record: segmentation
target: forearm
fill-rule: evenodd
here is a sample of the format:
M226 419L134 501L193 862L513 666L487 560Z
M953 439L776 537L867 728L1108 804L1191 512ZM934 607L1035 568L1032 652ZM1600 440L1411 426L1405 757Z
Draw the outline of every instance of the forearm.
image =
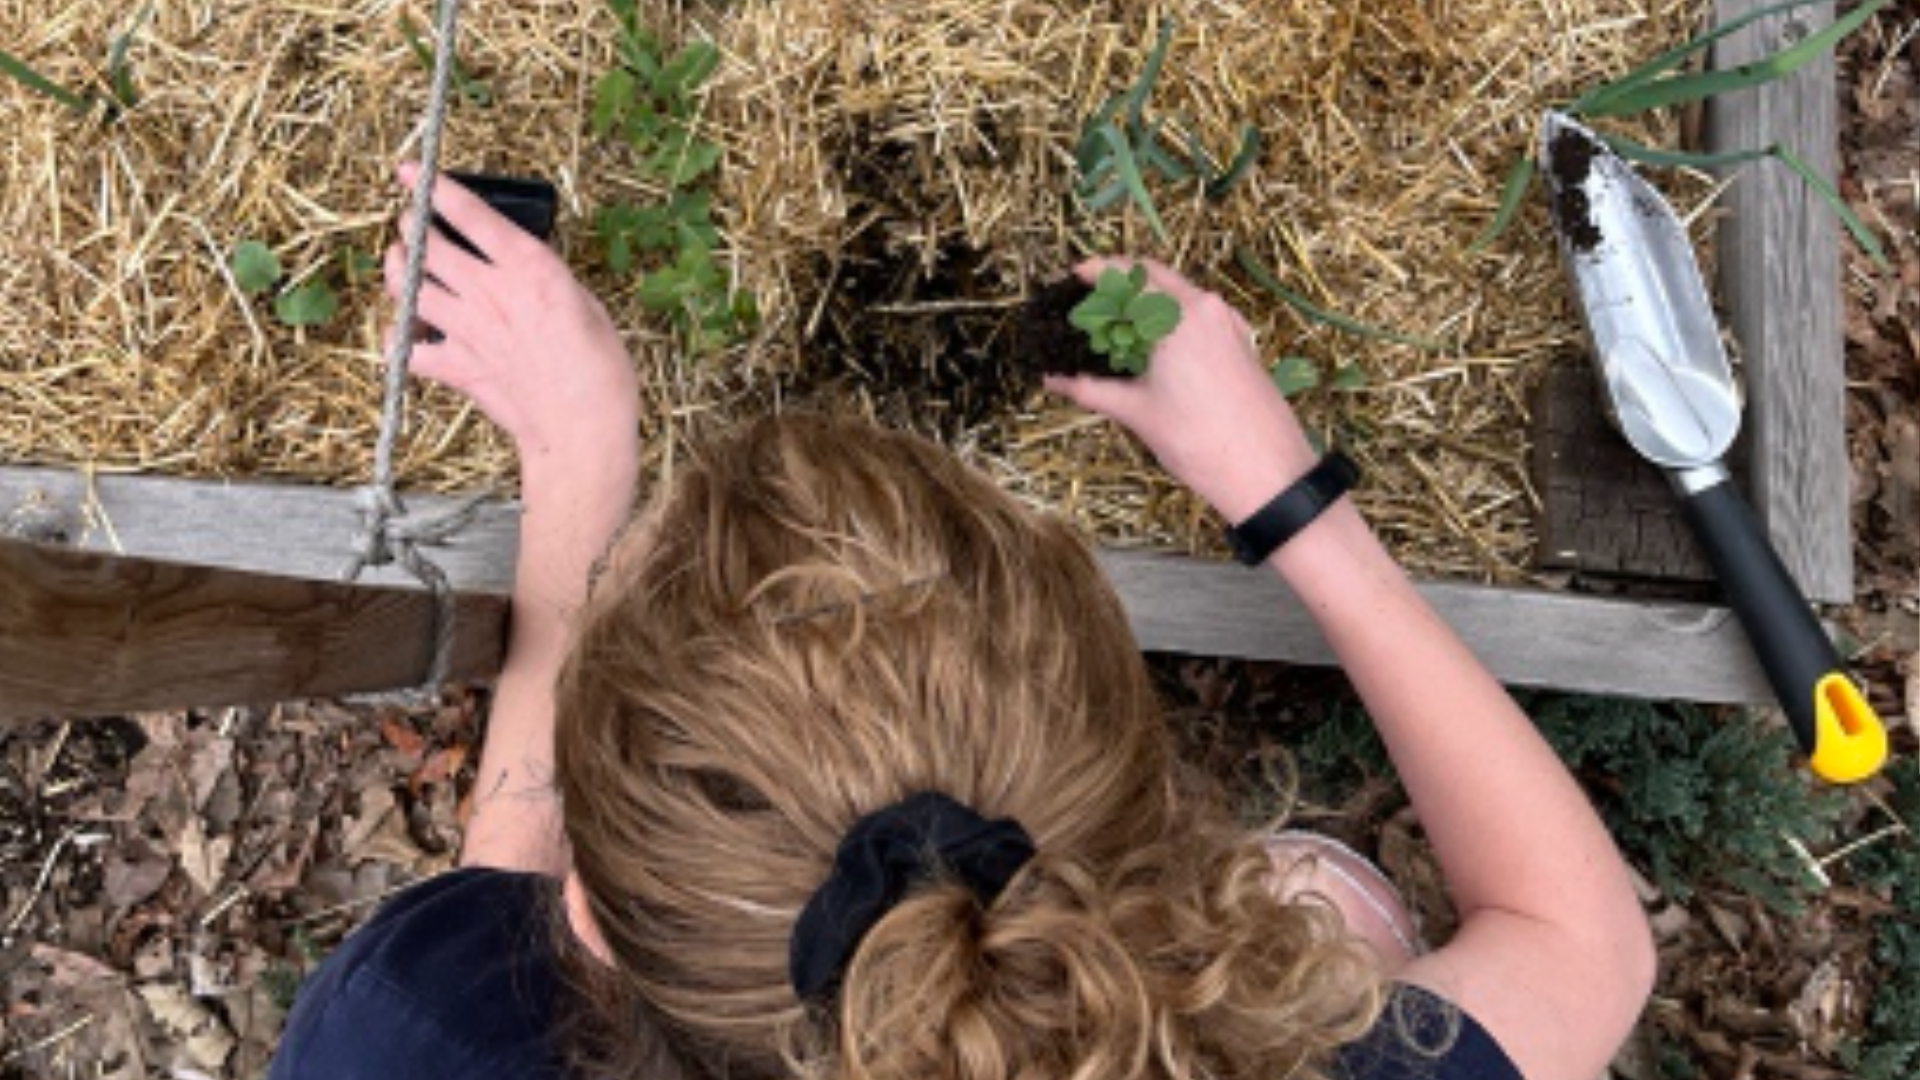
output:
M1639 911L1618 852L1575 781L1511 698L1418 594L1348 501L1342 502L1274 556L1272 564L1306 604L1371 712L1437 853L1464 921L1482 910L1503 911L1548 922L1585 926L1602 938L1639 922Z
M478 863L559 875L566 867L553 771L554 684L566 654L572 621L585 598L590 570L626 517L635 481L634 471L617 453L583 466L538 453L525 453L522 462L524 498L507 655L496 689L462 854L462 864Z

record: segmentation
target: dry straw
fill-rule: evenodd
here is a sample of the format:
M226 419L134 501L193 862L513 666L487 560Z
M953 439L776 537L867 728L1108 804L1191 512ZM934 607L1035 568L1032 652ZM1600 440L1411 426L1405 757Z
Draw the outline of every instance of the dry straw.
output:
M1529 560L1534 497L1524 480L1525 396L1546 363L1579 351L1579 332L1537 207L1489 252L1466 254L1542 109L1682 38L1697 8L1619 0L1095 3L1035 0L641 3L665 36L710 36L724 51L702 122L727 151L717 195L728 264L766 312L760 333L732 353L687 363L621 284L592 269L591 209L650 197L620 152L593 140L586 121L593 79L612 62L611 19L598 0L473 0L464 10L460 60L491 91L493 105L455 104L447 133L450 165L550 177L564 193L560 248L610 302L642 369L649 460L669 466L689 433L806 399L934 429L1027 498L1064 510L1109 541L1210 550L1215 524L1124 437L1027 387L1005 388L1007 323L1020 296L1090 251L1144 251L1181 266L1246 309L1265 353L1363 369L1363 390L1311 392L1300 404L1312 427L1342 439L1371 471L1363 503L1403 557L1425 574L1515 579ZM374 282L346 284L341 317L324 329L286 330L225 275L226 256L242 238L265 240L294 275L338 274L347 248L378 254L401 202L390 169L413 145L427 78L399 27L432 25L425 0L262 0L241 4L160 1L130 53L141 101L113 125L87 119L7 79L0 87L0 461L74 463L184 475L279 476L351 484L366 477L380 403L379 343L387 308ZM1081 216L1068 201L1079 120L1132 80L1164 19L1178 27L1151 111L1183 122L1222 157L1245 121L1266 133L1263 158L1222 203L1170 186L1157 194L1173 243L1161 247L1134 215ZM445 490L507 490L513 475L508 446L451 394L418 392L399 468L406 483ZM91 85L130 9L100 0L0 0L0 43L57 83ZM1233 268L1239 244L1316 302L1381 325L1457 343L1441 354L1360 340L1305 323ZM1637 138L1672 141L1672 131L1626 127Z

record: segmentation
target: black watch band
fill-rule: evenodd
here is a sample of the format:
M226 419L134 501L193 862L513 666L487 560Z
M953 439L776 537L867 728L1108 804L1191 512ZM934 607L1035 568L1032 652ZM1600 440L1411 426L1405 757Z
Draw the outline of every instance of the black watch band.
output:
M1338 449L1326 454L1314 468L1241 523L1226 530L1226 539L1236 559L1247 566L1260 566L1277 549L1305 528L1352 487L1361 476L1358 465Z

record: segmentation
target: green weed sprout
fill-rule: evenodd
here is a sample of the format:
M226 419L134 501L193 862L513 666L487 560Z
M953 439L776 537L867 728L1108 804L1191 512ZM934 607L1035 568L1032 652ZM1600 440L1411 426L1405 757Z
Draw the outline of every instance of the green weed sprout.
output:
M291 327L314 327L326 325L337 316L340 305L339 296L328 279L330 268L323 268L308 279L274 294L272 300L273 315L281 324ZM246 296L262 296L272 292L283 278L282 266L271 248L257 240L247 239L236 245L229 259L228 268L236 287ZM355 273L364 269L360 260L371 261L365 253L349 248L342 255L340 261L351 282Z
M1172 333L1181 320L1179 304L1166 294L1146 291L1147 273L1144 266L1135 266L1130 272L1111 268L1103 270L1089 295L1069 312L1069 322L1086 334L1093 352L1105 356L1111 369L1118 374L1144 374L1153 347Z
M1789 76L1835 46L1874 15L1889 0L1867 0L1816 33L1765 56L1730 69L1684 73L1678 68L1719 41L1760 19L1811 5L1819 0L1787 0L1737 18L1661 54L1617 80L1595 87L1564 107L1566 114L1585 119L1628 116L1663 107L1691 104L1719 94L1761 86ZM1882 271L1891 269L1880 242L1825 179L1784 144L1718 153L1698 153L1662 150L1603 133L1601 137L1615 153L1643 164L1667 167L1713 167L1733 165L1771 157L1790 169L1832 209L1854 240ZM1509 227L1531 186L1538 166L1530 154L1515 162L1507 174L1493 219L1468 248L1469 253L1485 249Z
M152 4L145 4L135 15L127 29L111 40L105 66L105 94L94 88L78 91L62 85L37 71L20 58L0 49L0 72L84 118L97 105L101 106L103 118L109 123L118 119L121 113L138 103L138 91L133 79L130 52L137 35L151 16Z
M639 205L620 202L597 208L592 221L608 269L620 276L639 275L637 298L645 309L667 316L690 355L697 356L723 349L746 335L760 320L755 298L738 287L712 254L722 239L712 216L712 194L706 185L723 157L722 146L698 133L699 89L719 64L720 52L711 42L694 41L671 53L641 21L636 0L608 0L617 22L617 64L596 82L590 125L597 137L622 141L632 150L639 174L665 193L660 201Z
M1145 182L1149 172L1175 183L1198 180L1210 202L1223 198L1259 157L1262 145L1259 131L1251 125L1242 126L1240 144L1228 165L1220 166L1191 130L1176 123L1184 149L1172 147L1162 140L1163 126L1145 115L1145 107L1162 70L1174 28L1174 21L1166 19L1134 85L1107 101L1085 122L1074 154L1081 179L1075 193L1088 210L1096 213L1126 199L1138 209L1162 243L1168 242L1167 231Z

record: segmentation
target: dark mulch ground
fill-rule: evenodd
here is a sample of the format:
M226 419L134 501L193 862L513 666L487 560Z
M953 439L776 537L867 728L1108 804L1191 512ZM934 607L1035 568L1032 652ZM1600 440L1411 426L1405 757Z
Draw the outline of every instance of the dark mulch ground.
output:
M323 703L31 725L0 736L0 1077L259 1077L298 978L386 895L450 863L464 776L479 737L479 700L461 693L439 708L410 711ZM1861 600L1844 617L1883 715L1913 717L1920 693L1920 245L1913 230L1920 175L1920 0L1890 8L1843 48L1844 191L1887 243L1896 272L1882 275L1855 251L1847 257L1848 416ZM1798 918L1781 917L1739 892L1706 888L1682 904L1648 886L1645 896L1662 946L1663 976L1643 1038L1615 1067L1632 1080L1685 1075L1806 1080L1850 1075L1847 1045L1866 1031L1874 994L1894 969L1920 959L1876 956L1877 933L1898 915L1883 885L1854 879L1858 858L1813 850L1833 881ZM1229 784L1251 822L1285 808L1290 748L1306 742L1345 776L1337 790L1320 791L1308 776L1289 805L1296 820L1343 837L1379 860L1398 878L1431 934L1444 935L1450 916L1435 870L1389 773L1314 736L1345 691L1339 674L1209 660L1155 660L1190 756ZM1912 835L1883 829L1884 783L1858 794L1846 820L1876 845L1914 847Z

